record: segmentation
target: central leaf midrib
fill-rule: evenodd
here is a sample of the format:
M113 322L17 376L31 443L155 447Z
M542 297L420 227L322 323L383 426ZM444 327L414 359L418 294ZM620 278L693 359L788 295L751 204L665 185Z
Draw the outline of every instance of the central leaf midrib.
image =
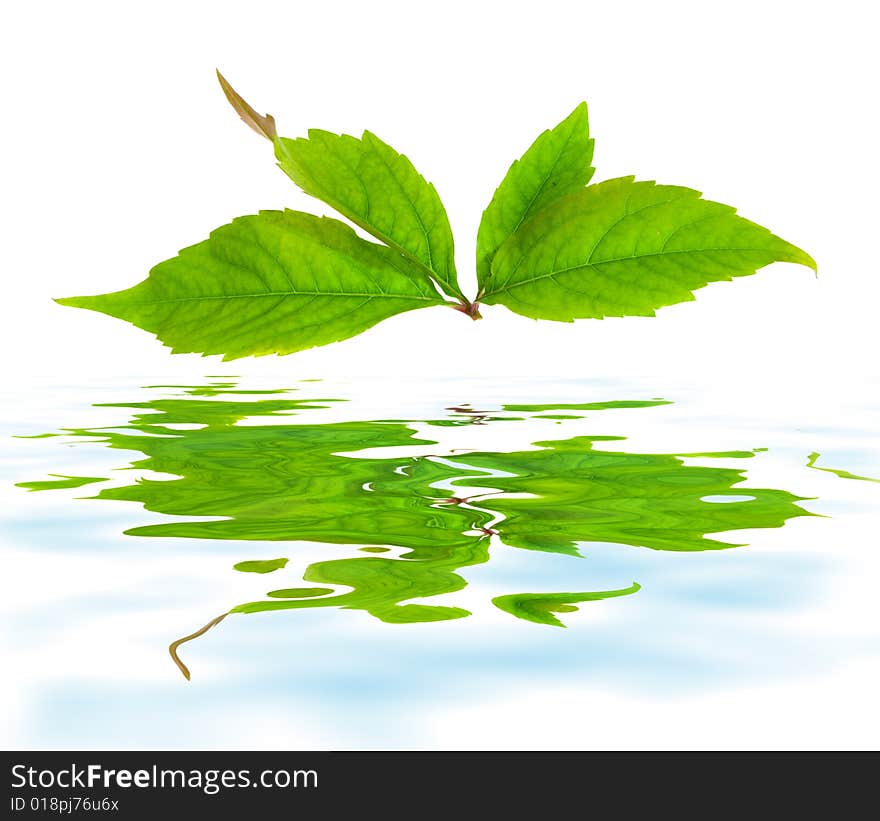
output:
M531 198L516 225L507 235L510 236L517 231L526 219L533 205L538 199L545 189L549 181L553 176L558 166L565 151L572 141L575 135L574 130L570 130L563 144L557 153L550 170L543 178L540 185Z
M344 216L376 238L389 248L397 252L420 271L432 285L436 282L445 293L447 288L453 292L452 296L462 299L464 298L460 288L457 288L454 282L444 280L440 274L427 266L413 254L366 220L358 215L334 198L329 195L322 199Z
M227 300L248 298L309 296L318 297L365 297L369 299L382 299L387 298L442 303L442 299L425 296L368 292L337 292L315 291L266 291L262 292L225 295L210 295L148 300L140 300L131 304L158 304L210 300Z

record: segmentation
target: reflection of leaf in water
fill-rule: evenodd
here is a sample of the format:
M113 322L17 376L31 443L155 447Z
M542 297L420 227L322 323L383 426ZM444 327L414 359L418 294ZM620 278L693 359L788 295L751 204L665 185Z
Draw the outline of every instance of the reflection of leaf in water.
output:
M490 422L517 421L522 421L521 417L509 417L486 416L474 415L472 416L435 420L426 420L425 424L432 426L445 427L456 427L472 425L484 425Z
M858 475L852 473L846 470L823 467L817 465L816 463L821 456L818 452L814 452L809 455L806 467L830 473L840 478L864 481L873 482L880 482L880 479Z
M274 395L288 393L290 389L283 388L266 390L244 389L239 389L234 381L211 382L207 385L194 386L178 385L155 385L145 386L146 389L169 389L180 390L185 394L191 396L197 396L212 397L222 395Z
M31 481L16 483L15 487L20 487L32 491L67 489L71 489L81 487L88 484L107 481L107 478L95 477L84 477L70 476L58 474L47 474L56 478L51 480Z
M538 412L558 410L580 410L593 411L614 409L643 408L673 404L669 400L655 399L653 400L618 400L602 402L582 403L517 404L506 404L502 406L505 411L518 412Z
M491 485L506 493L533 493L533 498L492 497L491 507L506 518L496 526L505 545L576 555L579 542L606 542L675 551L690 551L742 546L705 538L706 534L742 529L779 527L789 518L811 514L794 504L802 498L780 490L749 487L747 491L755 500L723 505L702 501L703 496L729 494L744 478L744 472L729 468L686 465L680 456L595 450L592 443L614 441L618 437L578 437L567 440L534 443L543 449L513 453L472 453L463 458L473 467L499 469L515 475L491 479Z
M284 558L277 558L268 560L250 560L237 563L233 566L236 571L243 572L265 574L284 568L290 559Z
M322 588L316 587L314 588L289 588L270 591L265 595L275 598L305 598L315 596L323 596L334 592L333 588Z
M157 433L153 428L167 425L194 424L209 427L226 427L250 417L259 416L288 416L304 410L327 408L327 402L335 402L340 400L324 399L302 400L280 399L253 401L220 401L172 398L133 403L97 403L95 407L142 409L145 413L135 414L128 427L134 430ZM72 430L67 432L83 435L92 435L100 433L100 429L86 431ZM107 443L112 447L116 444L111 441Z
M640 585L634 582L630 587L624 589L584 593L562 593L514 594L495 597L492 602L502 610L520 618L542 624L565 627L565 625L552 614L574 612L578 610L574 603L578 603L628 595L638 592Z
M304 581L322 586L278 588L261 600L232 607L230 614L326 607L360 610L390 624L441 621L469 616L468 609L412 601L464 590L467 582L458 571L488 562L492 534L509 547L577 555L581 542L604 542L683 552L736 546L705 536L733 530L781 526L787 519L810 514L796 504L801 498L780 490L741 486L744 470L686 464L684 455L628 453L622 450L596 450L624 440L614 436L584 436L534 444L540 448L513 452L456 453L452 456L400 456L399 448L438 443L417 437L408 421L291 422L258 424L259 417L285 417L322 408L331 400L296 400L279 397L251 400L210 398L210 392L188 389L188 397L106 405L135 411L129 425L94 429L67 429L68 435L96 438L111 448L143 453L130 467L180 477L175 479L140 479L128 486L103 488L95 498L140 502L147 510L177 517L200 517L132 527L126 533L137 536L296 542L304 541L353 546L371 554L403 547L403 554L350 556L315 562L303 574ZM560 625L553 613L572 612L576 603L632 594L640 588L634 586L612 591L515 594L493 598L497 607L517 617L544 624ZM423 422L488 424L501 419L512 421L510 413L652 407L668 402L627 400L622 402L504 406L505 417L456 405L448 410L453 417ZM467 498L452 495L450 488L479 485L486 492ZM172 656L184 672L175 648L220 622L220 617L172 646ZM752 499L717 505L703 499L746 494ZM237 569L281 569L277 559L273 568L254 561L238 563ZM686 456L752 457L752 450ZM210 387L231 393L230 384ZM393 455L382 456L382 448L395 448Z
M477 522L488 522L491 514L467 509L434 507L439 492L429 488L433 481L467 474L426 458L355 458L338 454L369 448L431 444L429 440L416 439L407 425L366 422L344 422L319 425L215 425L197 430L172 430L173 436L129 435L109 431L101 433L113 447L141 450L148 458L133 463L136 468L181 476L176 481L145 479L131 486L104 489L99 498L142 502L148 510L178 516L225 517L214 521L175 521L132 528L130 535L253 540L314 541L342 544L378 544L431 549L472 542L474 537L463 535Z
M466 581L453 571L462 567L478 564L488 560L488 539L471 538L469 544L433 550L421 560L362 557L317 562L309 566L304 575L304 581L349 586L351 591L324 598L301 597L301 593L289 598L252 602L232 608L232 613L253 613L267 611L332 606L362 610L387 623L408 623L449 620L471 615L463 608L401 603L414 598L423 598L457 591L466 587Z

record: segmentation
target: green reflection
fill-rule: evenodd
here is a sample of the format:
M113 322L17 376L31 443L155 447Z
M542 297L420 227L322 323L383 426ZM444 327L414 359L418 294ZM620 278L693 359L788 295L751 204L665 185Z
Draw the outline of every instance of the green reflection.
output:
M270 597L281 598L304 598L314 596L321 596L333 593L335 591L331 588L287 588L285 589L270 591L266 595Z
M107 478L95 477L86 477L70 476L58 474L48 474L56 478L49 480L32 481L16 483L15 487L20 487L32 491L67 489L71 489L81 487L89 484L107 481Z
M254 560L244 561L237 563L233 566L235 570L242 572L265 574L284 568L290 559L284 558L277 558L269 560Z
M637 408L644 408L672 404L669 400L657 399L650 400L618 400L603 402L580 403L514 404L506 404L502 406L505 411L522 412L539 412L559 410L563 411L570 410L579 410L594 411L614 409Z
M211 397L223 395L274 395L287 393L288 389L254 390L238 390L236 381L216 381L205 385L197 386L175 385L158 385L144 386L148 389L166 389L181 390L185 395Z
M830 473L840 478L872 482L880 482L880 479L858 475L842 469L838 469L819 466L815 463L822 457L818 452L814 452L808 455L807 467L818 470Z
M76 433L103 436L111 447L142 451L148 457L131 463L133 467L180 476L176 481L144 479L132 485L102 489L97 498L142 502L148 510L176 516L221 517L211 521L176 521L131 528L129 535L222 539L329 542L339 544L377 544L429 550L472 543L473 537L464 534L477 523L487 522L491 514L437 506L439 493L431 489L432 482L467 474L427 458L355 458L345 454L363 449L434 444L431 440L416 439L411 429L400 423L352 422L317 424L235 426L231 420L220 423L215 416L208 427L194 430L166 429L153 414L149 426L136 420L128 426L133 433L82 431ZM266 408L253 409L262 416Z
M574 612L579 609L573 604L629 595L640 590L640 584L634 583L630 587L623 589L589 593L521 594L506 595L497 597L492 600L495 605L504 611L523 619L542 624L558 626L566 626L552 614Z
M606 542L674 551L693 551L743 546L710 538L706 535L732 530L779 527L788 519L811 514L794 504L803 499L785 491L748 487L750 501L719 504L703 501L704 496L741 495L744 491L734 487L744 480L746 472L729 468L686 465L680 455L644 454L594 449L594 443L619 442L619 437L583 436L561 441L535 442L542 449L511 453L471 453L465 458L473 466L504 470L514 476L492 479L492 485L507 494L532 494L531 498L492 497L491 507L506 518L498 527L503 541L510 546L577 555L579 542Z
M531 443L525 423L522 449L509 452L449 452L432 439L418 437L410 420L320 422L321 411L336 399L294 400L283 391L242 391L230 380L205 386L155 386L183 394L139 402L101 405L131 411L129 422L114 427L65 429L67 435L142 454L127 467L177 478L141 478L120 486L102 488L93 498L139 502L147 509L176 519L133 527L125 532L133 536L285 542L284 550L263 552L272 558L238 562L236 571L273 574L274 589L263 599L231 607L229 614L325 607L361 610L387 623L433 622L467 617L470 611L451 603L431 603L426 599L463 590L468 583L460 571L488 562L491 549L518 548L577 556L584 543L599 542L675 551L696 551L739 546L715 535L733 530L778 527L790 518L811 515L796 504L802 498L777 489L742 487L745 470L688 463L692 458L753 458L754 450L681 455L627 452L620 436L580 436ZM574 604L633 594L640 588L636 584L607 591L520 593L495 597L492 603L512 616L547 625L562 625L555 614L576 611ZM421 425L450 426L524 420L511 414L526 412L652 408L669 402L654 400L577 404L506 405L500 410L450 406L444 418L419 420ZM358 554L339 557L339 548L328 548L328 559L312 563L301 576L310 586L284 585L299 541L345 546ZM745 496L750 500L718 505L702 497ZM176 662L176 647L220 622L221 617L171 646ZM579 417L561 412L551 417L563 426Z

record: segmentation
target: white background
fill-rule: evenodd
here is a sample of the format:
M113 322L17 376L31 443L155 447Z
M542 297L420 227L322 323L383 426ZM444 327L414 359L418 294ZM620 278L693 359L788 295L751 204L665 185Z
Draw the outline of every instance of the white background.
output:
M298 191L274 165L270 147L242 124L226 103L213 74L216 65L259 110L275 114L281 134L296 136L312 126L357 134L367 127L407 154L442 194L457 238L457 262L466 292L474 289L473 250L478 217L511 161L583 99L589 101L598 181L625 174L698 188L809 251L819 263L819 277L795 265L777 264L751 278L709 286L693 302L663 309L656 319L628 318L566 324L535 322L489 306L481 323L439 307L397 317L353 340L289 357L237 362L232 372L320 376L354 373L563 374L570 376L677 372L708 388L731 380L787 392L830 378L838 390L874 371L878 265L871 248L877 231L877 56L869 3L600 3L547 1L536 3L309 3L281 2L27 3L4 14L2 195L4 298L1 329L7 379L72 371L117 374L218 370L195 355L173 356L147 333L105 316L57 306L50 297L114 291L142 280L150 267L234 217L267 208L329 209Z

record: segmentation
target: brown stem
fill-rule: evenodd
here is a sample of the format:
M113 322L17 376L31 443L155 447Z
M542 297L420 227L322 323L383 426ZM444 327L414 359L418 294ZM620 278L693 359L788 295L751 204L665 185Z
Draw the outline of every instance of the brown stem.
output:
M479 311L479 302L474 302L464 301L459 303L450 303L454 309L463 313L475 321L483 318Z
M236 92L220 72L216 70L217 78L228 101L244 122L257 133L274 142L277 136L277 132L274 119L271 114L260 115Z
M199 637L205 633L210 629L221 622L229 613L224 613L211 621L200 629L190 635L186 636L171 643L168 649L173 660L183 675L187 680L191 679L190 672L186 665L182 662L177 653L177 648L182 644Z

